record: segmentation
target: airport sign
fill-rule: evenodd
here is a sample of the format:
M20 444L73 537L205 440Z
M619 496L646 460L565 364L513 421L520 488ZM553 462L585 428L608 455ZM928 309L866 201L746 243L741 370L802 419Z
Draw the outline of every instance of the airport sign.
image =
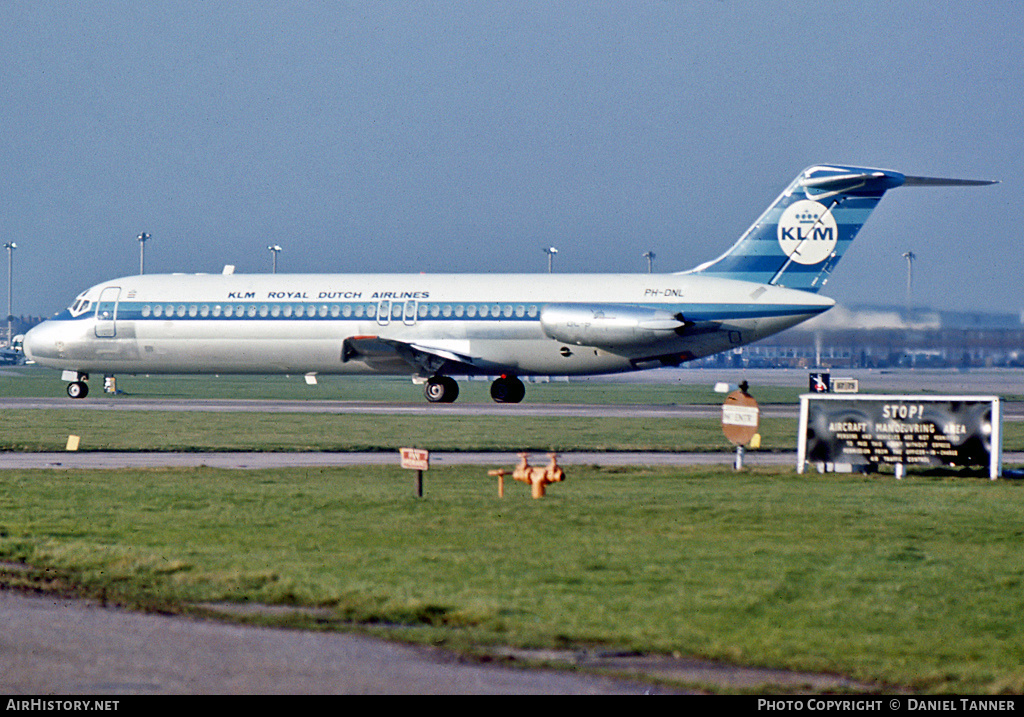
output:
M401 457L401 467L405 469L418 470L429 470L429 451L425 449L411 448L404 447L399 449Z
M862 395L803 394L801 398L800 419L798 434L798 471L802 472L806 463L814 463L824 470L849 470L853 467L893 467L899 478L907 466L989 466L990 478L995 479L1001 472L1002 430L1000 397L991 396Z
M736 446L744 446L750 443L758 431L759 423L759 410L757 402L751 395L740 389L730 393L722 407L722 423L723 431L727 439Z

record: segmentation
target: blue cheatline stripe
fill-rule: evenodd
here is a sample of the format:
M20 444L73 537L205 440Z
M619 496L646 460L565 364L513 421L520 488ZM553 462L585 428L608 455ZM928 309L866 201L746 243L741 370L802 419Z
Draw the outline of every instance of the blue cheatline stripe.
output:
M352 304L237 302L121 302L117 309L117 321L376 321L377 303ZM797 305L715 304L630 304L623 305L654 309L682 315L689 321L722 321L763 317L768 318L820 313L827 308L817 304ZM477 309L475 315L469 316L465 309L470 304L455 302L420 302L419 307L427 306L426 315L408 316L409 322L452 321L482 322L487 321L537 321L544 304L487 302L487 316L479 315L480 302L471 305ZM91 311L76 317L66 311L53 318L57 320L87 320L96 317ZM404 305L400 302L396 306L403 308L403 312L391 315L390 323L401 324L404 320ZM492 315L493 306L502 308L498 316ZM511 307L512 316L505 316L506 306ZM451 307L450 315L444 315L443 307ZM298 307L302 310L302 315L295 315ZM161 307L159 316L155 310L156 305ZM290 315L285 316L285 306L290 310ZM455 310L462 306L461 316ZM351 315L344 315L347 306ZM358 306L362 313L356 316ZM213 307L219 307L216 315Z

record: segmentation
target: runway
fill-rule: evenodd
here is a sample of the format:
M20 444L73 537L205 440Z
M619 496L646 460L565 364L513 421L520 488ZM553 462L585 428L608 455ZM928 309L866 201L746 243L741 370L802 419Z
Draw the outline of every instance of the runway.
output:
M305 452L301 453L231 452L206 453L166 452L84 452L0 453L0 470L25 469L56 469L60 470L178 467L201 467L255 470L281 468L358 466L363 465L399 465L398 451L382 452ZM732 465L734 452L679 453L633 452L574 452L557 454L561 465L650 466ZM431 454L430 465L434 469L457 465L512 466L518 462L518 454L513 452L436 452ZM795 465L795 453L749 452L745 453L745 465ZM531 453L538 460L546 459L546 453Z

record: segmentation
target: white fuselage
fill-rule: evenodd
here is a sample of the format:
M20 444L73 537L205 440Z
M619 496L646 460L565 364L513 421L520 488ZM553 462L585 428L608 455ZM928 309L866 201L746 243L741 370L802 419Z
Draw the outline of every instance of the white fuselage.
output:
M778 332L827 310L835 302L812 293L735 280L682 274L601 275L432 275L418 274L350 275L305 274L234 275L141 275L103 282L82 293L71 308L31 330L23 341L27 356L41 365L88 374L191 373L380 373L428 375L435 371L460 374L569 375L609 373L678 363L744 345ZM400 348L393 355L346 351L346 340L360 342L373 336ZM577 319L581 310L595 315L595 321ZM609 317L621 308L626 317Z

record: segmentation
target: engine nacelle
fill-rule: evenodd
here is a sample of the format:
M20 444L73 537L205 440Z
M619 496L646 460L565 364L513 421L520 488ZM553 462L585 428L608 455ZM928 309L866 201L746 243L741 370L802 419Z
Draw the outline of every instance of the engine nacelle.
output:
M540 319L541 326L546 335L553 339L568 344L606 348L620 348L655 344L675 337L686 324L682 316L668 311L637 306L628 306L609 304L548 304L541 310Z

